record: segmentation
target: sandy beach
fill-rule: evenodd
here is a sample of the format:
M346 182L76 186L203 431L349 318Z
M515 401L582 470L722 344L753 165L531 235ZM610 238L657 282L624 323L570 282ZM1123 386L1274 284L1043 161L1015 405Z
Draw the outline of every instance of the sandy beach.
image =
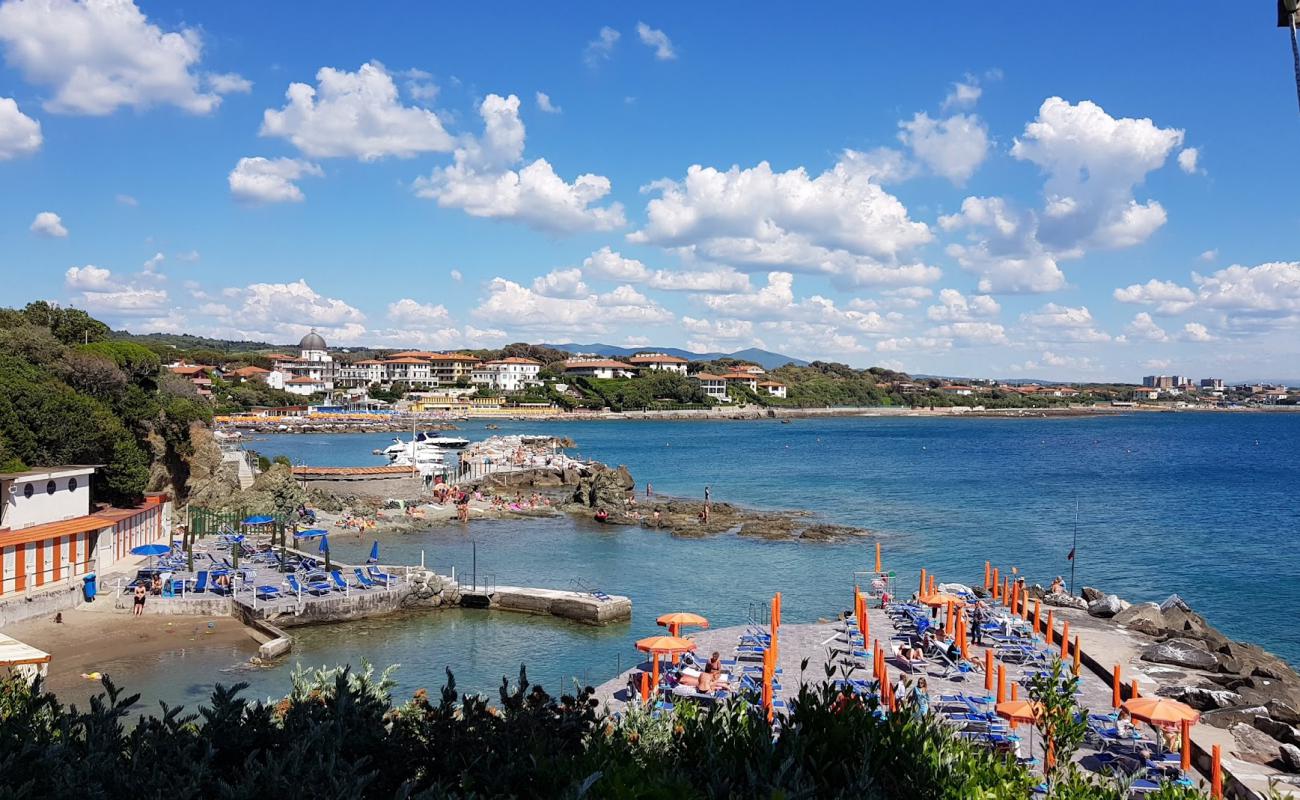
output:
M63 702L84 705L89 697L102 691L100 681L81 677L96 672L106 674L129 691L134 687L130 675L112 674L111 664L116 660L131 656L173 654L196 648L248 649L248 655L255 655L257 644L242 624L229 616L215 617L151 614L141 616L81 610L63 611L61 623L55 623L53 616L33 619L6 627L5 633L53 655L46 684Z

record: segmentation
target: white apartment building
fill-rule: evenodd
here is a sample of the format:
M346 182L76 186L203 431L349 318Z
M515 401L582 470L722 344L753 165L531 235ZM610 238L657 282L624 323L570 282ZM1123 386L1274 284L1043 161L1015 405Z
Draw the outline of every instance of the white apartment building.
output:
M727 379L722 376L701 372L690 377L699 381L706 396L722 402L731 402L727 392Z
M630 378L636 375L636 368L629 364L616 360L596 358L580 358L566 361L564 367L565 374L601 379Z
M487 361L474 366L471 373L471 381L475 384L489 387L497 391L510 392L521 391L530 386L541 385L538 375L542 367L541 363L532 359L517 357L509 357L502 359Z
M639 353L626 360L629 365L641 369L661 370L686 375L688 362L686 359L662 353Z

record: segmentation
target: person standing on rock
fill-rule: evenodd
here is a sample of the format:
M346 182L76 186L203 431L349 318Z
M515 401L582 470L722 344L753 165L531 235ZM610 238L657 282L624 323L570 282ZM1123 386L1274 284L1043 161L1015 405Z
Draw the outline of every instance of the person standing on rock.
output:
M653 497L653 487L651 482L647 482L646 487L646 497Z
M702 513L702 521L707 524L709 520L711 508L711 491L710 486L706 485L704 489L704 505Z

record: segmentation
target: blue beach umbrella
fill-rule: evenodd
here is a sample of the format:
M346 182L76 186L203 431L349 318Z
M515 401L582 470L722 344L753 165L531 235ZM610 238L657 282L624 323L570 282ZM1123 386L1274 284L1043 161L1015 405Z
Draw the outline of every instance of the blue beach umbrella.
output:
M328 554L330 550L329 544L327 536L323 535L320 538L320 542L318 550L321 554Z
M370 554L367 560L367 564L377 564L379 560L379 545L377 540L373 542Z
M242 520L241 524L249 526L263 525L271 523L274 521L274 517L267 515L260 515L256 516L251 516Z
M324 529L311 529L307 530L294 532L294 537L298 539L305 539L322 538L326 536L328 531Z
M153 566L154 562L154 557L169 553L171 549L169 545L159 543L157 544L148 544L136 546L130 550L131 555L146 556L150 557L150 565Z

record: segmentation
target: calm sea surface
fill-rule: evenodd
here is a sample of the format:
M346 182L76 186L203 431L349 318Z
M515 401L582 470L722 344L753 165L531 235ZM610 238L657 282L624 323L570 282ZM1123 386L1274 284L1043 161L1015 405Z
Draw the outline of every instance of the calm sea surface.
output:
M1292 622L1300 597L1300 413L1171 413L1119 417L1036 420L876 418L777 421L501 423L501 433L536 432L572 436L582 456L629 466L643 495L646 480L660 493L700 497L708 484L714 499L765 508L809 508L832 520L880 532L887 564L910 587L922 565L944 580L977 581L985 559L1019 566L1034 582L1068 574L1076 501L1079 507L1077 580L1135 600L1162 600L1175 591L1229 635L1255 641L1299 663L1300 633ZM554 689L575 677L596 684L634 660L633 640L657 631L653 617L667 611L698 610L718 626L743 622L753 607L781 590L786 619L807 622L849 606L854 571L869 567L870 541L828 544L752 541L731 536L697 540L566 519L486 522L382 539L384 562L418 561L422 552L429 566L467 576L477 550L477 573L505 584L566 588L582 585L632 597L634 622L598 629L550 619L477 611L422 613L295 631L297 645L287 664L255 672L235 667L248 654L220 648L102 666L135 692L193 705L217 682L250 681L253 696L283 695L292 664L400 663L398 696L441 685L450 666L463 690L492 690L525 663L531 679ZM322 434L259 437L247 446L314 466L374 464L391 435ZM371 542L338 535L332 543L337 559L362 561ZM496 433L473 421L461 433L475 439Z

